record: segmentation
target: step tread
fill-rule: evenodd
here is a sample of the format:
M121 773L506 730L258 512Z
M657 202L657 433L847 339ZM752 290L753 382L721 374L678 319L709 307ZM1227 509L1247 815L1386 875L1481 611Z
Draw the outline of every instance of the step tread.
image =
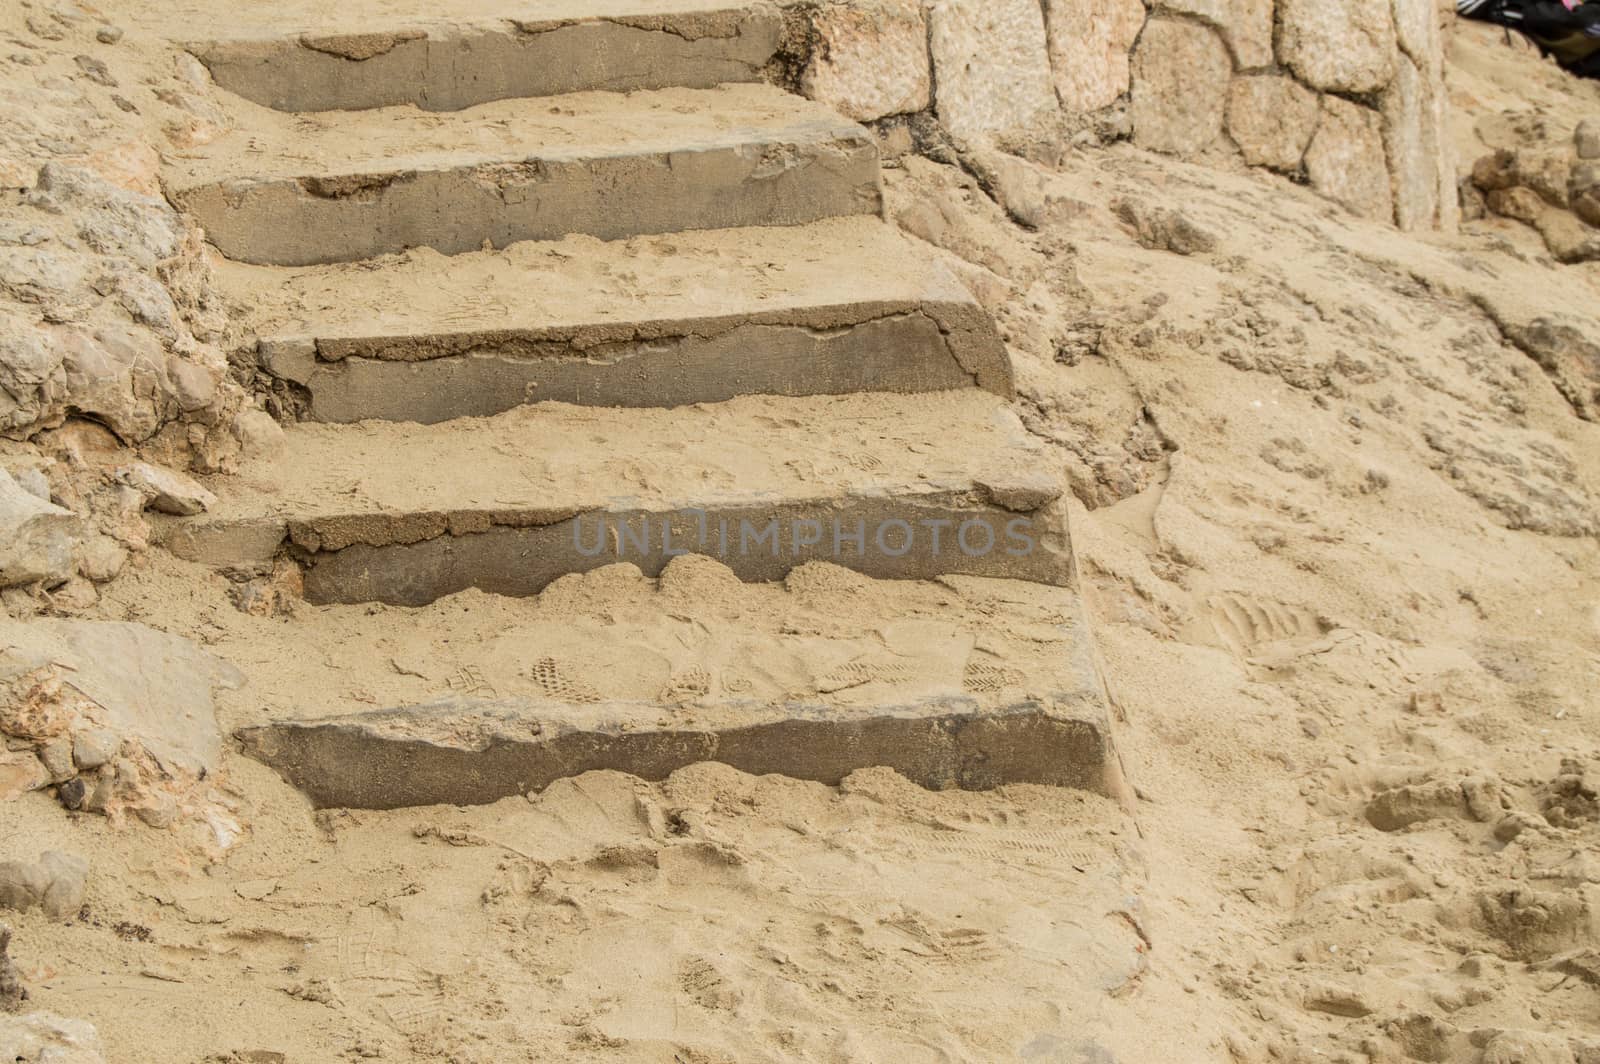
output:
M248 697L224 695L224 710L252 753L276 767L321 805L374 806L488 802L591 769L615 768L652 778L701 759L836 784L848 771L888 763L923 785L980 787L1025 780L1115 790L1109 716L1079 595L1072 589L958 576L934 581L875 581L824 563L805 565L781 583L743 584L725 567L705 557L677 558L654 580L625 565L569 576L527 599L510 599L471 591L406 612L403 624L374 622L372 607L335 605L300 613L292 626L223 616L217 648L242 664ZM341 687L360 697L307 701L332 653L342 663ZM352 757L363 764L395 763L396 772L347 773ZM1030 737L1026 744L995 741L1014 729ZM211 617L210 601L197 595L187 605Z
M233 103L237 127L209 144L171 157L164 176L169 190L178 195L203 186L308 179L328 182L312 193L329 198L363 195L367 188L358 179L340 185L336 178L378 178L420 171L446 171L495 165L658 155L732 148L781 152L783 146L822 146L837 142L871 143L868 132L824 106L764 84L736 84L705 88L669 88L628 93L584 92L537 100L515 99L490 102L457 112L426 112L410 106L289 115L239 101ZM508 171L507 181L532 180L532 172Z
M500 250L447 256L426 247L366 262L280 268L222 261L216 274L222 291L241 307L243 327L269 343L315 342L321 361L358 357L403 361L442 357L466 349L482 334L572 337L578 347L621 339L642 339L720 321L753 319L827 329L937 303L976 305L969 293L932 256L876 217L847 217L794 226L687 232L608 242L581 234L554 241L524 241Z
M117 10L134 26L184 41L259 39L274 39L314 33L319 36L390 33L410 27L421 28L519 24L533 25L598 20L648 20L665 16L721 11L743 11L759 5L733 0L431 0L401 4L391 0L342 0L334 5L321 0L233 0L222 6L211 0L126 0Z
M357 514L574 513L619 505L647 511L737 501L903 496L1015 486L1041 491L1057 482L1038 473L1049 451L996 396L975 389L913 395L858 395L792 398L752 396L721 403L666 409L611 409L554 403L432 425L371 421L348 425L303 423L288 430L282 453L245 465L238 476L211 479L218 501L205 516L187 520L186 525L267 517L300 522Z

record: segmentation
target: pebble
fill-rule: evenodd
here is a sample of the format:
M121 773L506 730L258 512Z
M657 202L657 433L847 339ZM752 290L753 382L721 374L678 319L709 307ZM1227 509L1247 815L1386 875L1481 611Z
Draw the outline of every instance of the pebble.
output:
M110 24L99 27L96 31L96 40L104 44L116 44L122 39L124 32L120 27Z

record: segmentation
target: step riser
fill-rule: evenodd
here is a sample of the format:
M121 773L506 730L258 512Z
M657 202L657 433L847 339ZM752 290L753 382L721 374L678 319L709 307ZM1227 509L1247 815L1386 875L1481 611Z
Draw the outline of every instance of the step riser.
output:
M502 708L487 722L463 710L426 709L374 715L378 728L358 717L247 728L239 733L248 754L275 768L319 808L395 808L436 804L473 805L537 791L560 779L595 770L616 770L656 782L689 765L712 760L755 775L775 773L835 786L856 770L885 765L928 789L985 790L1015 782L1062 786L1118 795L1122 786L1100 704L1074 700L1061 706L1031 701L984 712L955 699L848 715L827 707L784 707L765 722L739 727L660 727L660 708L645 716L599 706L593 726L571 727L557 707ZM458 735L489 733L481 749L464 748L446 737L452 729ZM412 735L393 734L384 718L400 721ZM437 727L440 739L417 738L431 727ZM428 720L432 714L449 714L437 725Z
M528 402L551 401L610 407L665 407L726 400L742 394L823 395L868 391L914 393L978 386L1006 396L1012 392L1009 364L1002 344L974 307L946 304L911 312L861 308L866 314L883 313L853 326L822 330L778 323L702 324L700 331L668 336L655 327L649 340L577 345L537 333L492 337L443 337L270 344L269 370L307 388L310 420L341 423L372 419L434 423L457 417L492 415ZM470 352L411 360L429 348ZM317 361L314 351L336 352L336 361Z
M951 574L1020 579L1061 586L1072 583L1070 553L1064 514L1055 505L1030 513L1007 512L958 493L949 497L931 495L912 501L873 498L784 505L707 506L700 510L594 512L562 519L530 514L470 514L360 515L292 525L279 534L260 524L173 524L164 542L178 556L219 566L264 569L288 536L305 562L304 595L315 604L371 602L415 607L469 588L513 596L535 595L559 576L626 561L655 577L676 554L701 553L715 557L746 582L781 580L793 568L809 561L829 561L879 579L925 579Z
M174 194L177 205L191 213L224 255L248 263L294 266L359 260L426 245L449 255L478 250L487 241L498 248L523 240L549 240L580 232L607 240L685 230L802 224L826 218L879 212L877 149L863 133L806 144L761 144L653 155L477 164L446 170L403 172L311 181L282 179L204 185Z
M678 86L695 88L757 80L777 48L782 29L781 16L766 8L668 14L652 20L658 26L603 20L569 24L543 22L491 27L402 32L385 41L381 33L343 37L196 42L187 47L205 63L217 85L261 105L289 112L352 110L407 104L434 111L458 110L499 99L546 96L593 90L620 92Z

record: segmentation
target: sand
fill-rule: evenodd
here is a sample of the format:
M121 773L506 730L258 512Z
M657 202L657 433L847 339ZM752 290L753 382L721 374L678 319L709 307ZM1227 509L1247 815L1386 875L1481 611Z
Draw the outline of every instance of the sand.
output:
M1050 216L1025 233L961 171L913 157L886 174L887 215L944 253L996 315L1017 367L1019 417L1066 473L1081 589L1112 696L1132 801L1028 785L975 794L925 791L884 770L861 771L836 788L701 764L657 784L599 772L484 807L315 812L270 770L228 749L222 775L249 833L215 864L171 834L64 812L42 791L0 809L5 853L67 847L93 856L85 912L68 925L18 915L10 951L37 1007L95 1023L111 1061L556 1060L1569 1061L1600 1042L1600 805L1600 516L1600 431L1507 331L1558 309L1596 336L1597 266L1556 266L1533 231L1507 219L1469 220L1458 235L1407 235L1357 220L1282 178L1186 165L1122 146L1072 153L1041 176ZM1001 685L1047 651L1015 618L1050 617L1052 590L981 581L874 586L856 577L703 591L715 619L697 623L653 579L613 568L514 602L468 591L421 608L307 605L256 584L240 613L226 577L151 552L82 615L140 621L195 637L252 675L224 704L224 727L469 686L649 694L697 664L743 661L741 638L762 643L761 692L833 685L826 673L780 649L831 644L841 664L910 647L923 671L878 674L870 683L962 685L948 646L991 648ZM1449 73L1461 165L1490 149L1480 118L1536 109L1558 133L1594 111L1598 95L1482 26L1457 26ZM1215 239L1215 252L1186 255L1145 245L1109 205L1117 198L1177 212ZM536 634L537 647L512 646L511 624ZM998 594L1008 620L996 631L987 619Z

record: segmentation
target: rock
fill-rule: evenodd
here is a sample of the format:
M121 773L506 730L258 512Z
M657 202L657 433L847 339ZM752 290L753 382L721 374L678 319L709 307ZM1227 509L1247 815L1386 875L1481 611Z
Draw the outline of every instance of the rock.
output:
M1310 86L1327 92L1366 93L1383 89L1394 75L1398 44L1391 0L1281 0L1278 11L1279 22L1277 44L1278 58Z
M9 954L11 927L0 923L0 1013L17 1012L28 996ZM0 1016L0 1058L22 1060L20 1047L8 1043L8 1021Z
M167 828L175 821L177 814L176 801L168 794L157 792L152 794L142 803L133 807L134 813L148 826L159 830Z
M1291 173L1298 170L1316 127L1319 111L1318 96L1289 77L1278 75L1251 75L1235 78L1230 86L1227 107L1227 129L1248 163Z
M82 808L88 791L88 786L82 778L74 777L57 786L56 793L58 800L64 808L75 811Z
M1239 69L1255 69L1273 66L1273 0L1158 0L1157 9L1189 15L1213 27L1220 35Z
M1304 1009L1347 1018L1360 1018L1371 1014L1375 1010L1358 988L1326 983L1311 987L1303 995L1302 1002Z
M60 851L47 851L40 856L39 867L46 873L48 884L39 901L46 915L55 920L65 920L76 916L83 906L89 865L86 859Z
M935 81L935 107L941 123L955 137L968 142L1025 137L1054 117L1057 108L1050 67L1042 9L1036 0L994 0L977 4L964 0L936 0L930 10L930 39Z
M51 502L51 491L48 479L43 472L35 468L24 468L13 473L13 478L17 484L30 494L47 503Z
M80 770L91 770L109 762L117 753L122 742L116 734L105 728L90 728L79 732L73 736L73 761Z
M1418 69L1408 57L1398 58L1396 78L1382 99L1383 138L1390 170L1395 223L1403 230L1431 228L1438 218L1439 206L1438 158L1440 150L1440 130L1435 121L1436 111L1431 89Z
M65 1019L46 1012L35 1012L16 1017L0 1017L0 1059L18 1064L105 1064L96 1030L91 1024L81 1020Z
M1117 216L1134 228L1136 238L1142 247L1152 250L1162 250L1184 255L1214 251L1218 243L1215 235L1196 224L1184 214L1178 211L1125 198L1115 202L1113 209Z
M40 499L23 488L10 474L0 470L0 588L40 583L50 587L65 582L75 571L73 553L82 528L79 519L68 510Z
M188 413L204 409L212 405L216 398L218 380L207 367L174 355L168 358L166 365L167 374L172 386L172 392L181 411Z
M49 332L32 317L13 312L0 305L0 432L23 437L34 427L50 420L64 397L63 386L59 373L63 357L61 350L51 342Z
M932 89L927 24L920 5L914 0L870 0L862 3L831 3L818 10L811 20L815 43L811 58L801 77L801 90L807 97L827 104L856 121L871 121L890 115L922 112L930 106Z
M100 26L96 31L96 40L103 44L116 44L122 39L124 32L120 27L108 24Z
M1578 158L1582 160L1600 159L1600 118L1589 117L1579 122L1574 133L1574 147Z
M0 908L18 912L27 912L38 906L50 883L49 875L39 864L19 861L0 862Z
M86 699L97 718L83 724L103 728L147 751L165 771L197 777L216 771L222 743L215 717L213 687L241 684L239 672L187 640L139 624L40 618L25 622L0 620L0 682L55 664L71 678L59 697Z
M1025 160L1003 152L985 149L972 153L971 160L990 193L1014 221L1030 229L1040 228L1047 219L1050 201L1045 178L1039 170Z
M61 783L77 774L73 756L73 743L70 738L62 736L47 741L37 749L37 756L49 774L51 783Z
M1503 1030L1493 1034L1484 1046L1481 1064L1575 1064L1576 1058L1566 1038L1537 1032Z
M1600 260L1600 232L1586 225L1571 213L1551 207L1546 207L1536 220L1535 224L1551 254L1561 263L1568 264Z
M97 533L82 541L79 551L79 571L90 581L103 582L113 579L120 573L128 557L127 551L112 537Z
M1536 225L1548 207L1532 190L1521 187L1512 187L1490 191L1486 197L1486 205L1492 213L1524 222L1529 225Z
M1085 113L1110 106L1130 89L1130 54L1144 24L1147 11L1139 0L1047 0L1049 56L1053 74L1054 88L1061 107L1069 113Z
M247 458L268 458L280 452L284 444L284 432L278 422L262 409L246 408L237 413L232 426L233 434L240 443L243 456Z
M1335 97L1323 97L1320 124L1305 157L1306 168L1313 188L1324 196L1339 202L1360 216L1388 222L1393 218L1393 204L1379 117L1375 112Z
M115 474L117 481L137 490L145 497L147 507L165 513L189 517L203 512L216 502L215 496L189 476L143 462L136 462L118 469Z
M0 751L0 802L11 800L21 795L48 785L51 781L50 772L33 752L23 751Z
M87 861L75 855L53 850L44 852L37 863L14 861L0 862L0 907L22 912L41 907L48 917L55 920L71 919L82 907L89 867Z
M1226 49L1214 31L1191 23L1167 19L1153 19L1146 25L1133 58L1132 121L1134 143L1151 150L1184 155L1196 153L1212 144L1221 133L1232 66Z

